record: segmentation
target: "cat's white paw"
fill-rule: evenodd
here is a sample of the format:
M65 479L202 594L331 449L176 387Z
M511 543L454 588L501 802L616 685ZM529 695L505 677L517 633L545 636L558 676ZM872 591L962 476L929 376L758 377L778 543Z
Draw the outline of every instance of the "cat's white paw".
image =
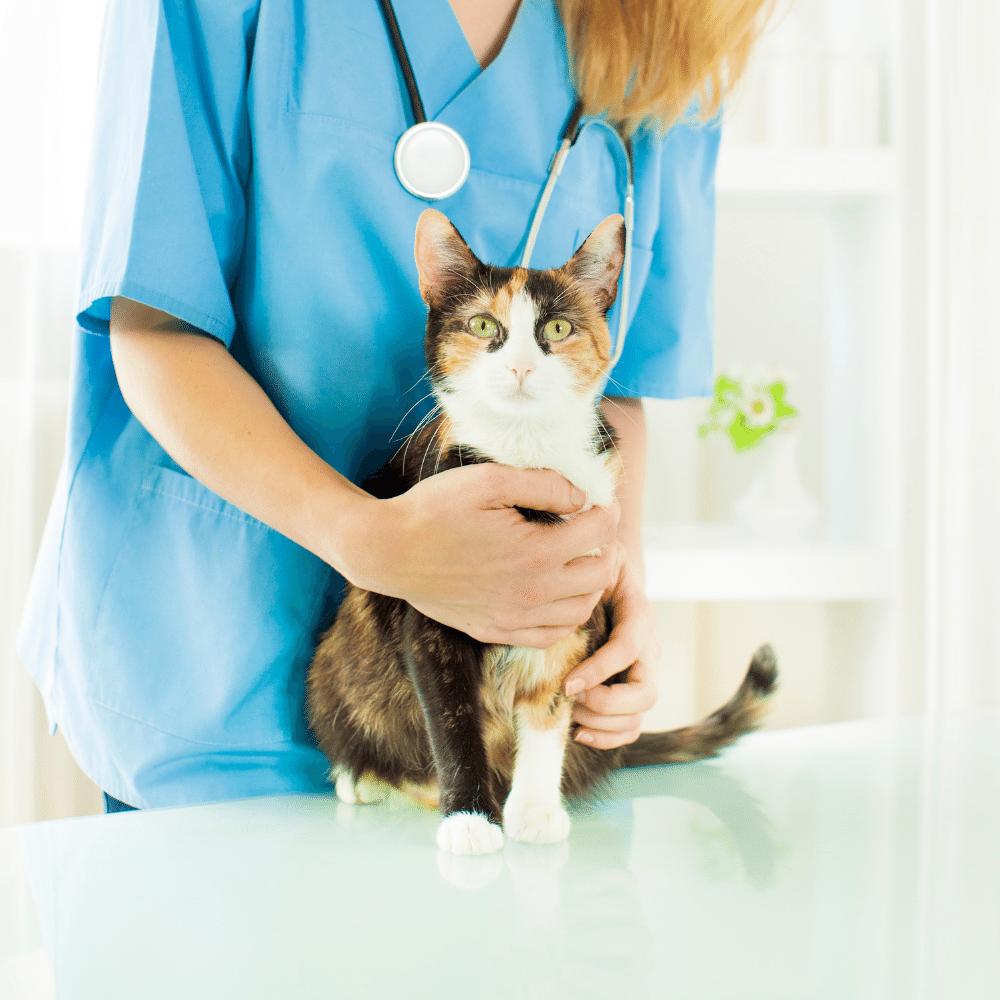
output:
M504 824L504 831L508 837L525 843L546 844L556 843L567 838L570 830L570 822L568 814L557 799L535 799L516 797L512 795L506 803L503 814Z
M337 775L335 785L335 789L338 799L343 803L352 805L357 803L357 797L355 791L355 783L350 773L343 772Z
M391 786L368 774L362 774L356 782L350 772L341 772L336 779L335 787L336 793L341 802L352 805L357 804L372 804L384 801L388 797Z
M446 817L439 826L436 837L438 847L445 851L461 855L479 855L491 853L501 849L503 845L503 832L500 827L490 822L486 816L477 813L459 812Z

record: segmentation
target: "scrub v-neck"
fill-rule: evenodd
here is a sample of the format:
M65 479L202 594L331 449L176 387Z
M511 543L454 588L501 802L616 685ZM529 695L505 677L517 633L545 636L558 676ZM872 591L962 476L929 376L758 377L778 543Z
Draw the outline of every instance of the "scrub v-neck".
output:
M491 38L484 34L478 39L478 43L489 44L481 58L469 33L474 28L475 18L467 26L463 21L457 6L464 6L461 0L448 0L461 29L481 68L485 69L496 60L506 41L521 6L521 0L514 0L504 15L503 21L498 25L494 23L488 26L494 32ZM466 16L471 16L471 12L477 4L469 4L465 10Z
M473 170L541 184L574 100L562 26L551 0L523 0L497 56L485 69L480 67L448 0L427 0L423 4L398 3L396 15L428 119L455 127L470 148ZM413 123L400 68L396 66L378 9L365 13L369 36L382 35L386 56L393 60L397 93L393 95L400 117L395 127L397 136Z
M538 15L537 5L530 0L522 0L501 48L492 61L485 67L481 67L448 0L426 0L426 4L399 4L396 14L428 119L435 120L471 89L499 83L505 67L530 38L532 31L525 23Z
M428 120L435 120L446 107L474 81L489 70L502 57L503 49L485 70L480 67L448 0L424 0L420 3L405 2L394 5L402 36L413 70ZM505 42L504 49L513 31L513 26Z

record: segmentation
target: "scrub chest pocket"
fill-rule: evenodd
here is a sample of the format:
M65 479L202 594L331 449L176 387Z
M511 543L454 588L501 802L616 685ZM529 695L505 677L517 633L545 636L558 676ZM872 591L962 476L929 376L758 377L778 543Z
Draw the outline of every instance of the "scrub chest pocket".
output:
M397 97L393 99L396 70L384 37L378 31L384 31L376 4L371 4L372 11L378 20L361 28L337 25L331 11L307 9L305 13L330 23L313 26L312 31L301 26L286 55L288 88L285 110L290 114L331 118L353 125L361 132L381 137L393 149L399 132L407 126L402 101ZM386 99L375 103L371 99L373 85L386 92Z
M97 613L88 697L109 709L191 742L228 746L257 746L284 742L298 729L304 698L304 681L323 598L333 571L317 557L225 501L192 478L168 468L155 467L144 477L130 522Z

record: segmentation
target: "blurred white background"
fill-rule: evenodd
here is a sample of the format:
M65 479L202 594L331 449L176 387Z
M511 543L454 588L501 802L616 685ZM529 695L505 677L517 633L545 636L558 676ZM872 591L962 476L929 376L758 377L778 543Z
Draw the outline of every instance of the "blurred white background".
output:
M775 643L784 675L771 727L1000 701L1000 450L994 401L1000 373L1000 69L1000 6L993 0L801 0L770 34L728 115L719 176L717 362L719 372L764 365L791 375L790 399L800 409L798 459L802 479L823 510L819 535L775 541L729 530L729 510L762 463L761 453L737 455L721 435L698 439L705 401L650 402L650 590L659 600L664 655L661 700L650 727L689 722L727 698L759 641ZM58 734L50 739L39 698L14 649L14 635L62 453L79 237L103 0L0 0L0 507L0 824L99 811L98 791L77 771Z
M98 811L100 802L96 789L78 772L60 736L50 740L40 700L13 644L28 581L63 453L70 346L74 320L81 220L94 107L98 51L105 0L1 0L0 11L0 217L0 485L0 824Z

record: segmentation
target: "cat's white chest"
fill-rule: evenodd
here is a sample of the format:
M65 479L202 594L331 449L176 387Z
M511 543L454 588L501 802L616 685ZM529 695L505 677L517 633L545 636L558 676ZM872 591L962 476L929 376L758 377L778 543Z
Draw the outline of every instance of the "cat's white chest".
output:
M456 442L469 446L499 463L516 468L542 468L554 470L587 494L587 506L606 506L614 500L617 475L616 464L607 453L595 454L593 440L595 419L592 411L581 406L578 413L564 413L555 419L494 413L487 416L470 407L466 413L459 407L448 406L448 411L452 421L452 432Z

